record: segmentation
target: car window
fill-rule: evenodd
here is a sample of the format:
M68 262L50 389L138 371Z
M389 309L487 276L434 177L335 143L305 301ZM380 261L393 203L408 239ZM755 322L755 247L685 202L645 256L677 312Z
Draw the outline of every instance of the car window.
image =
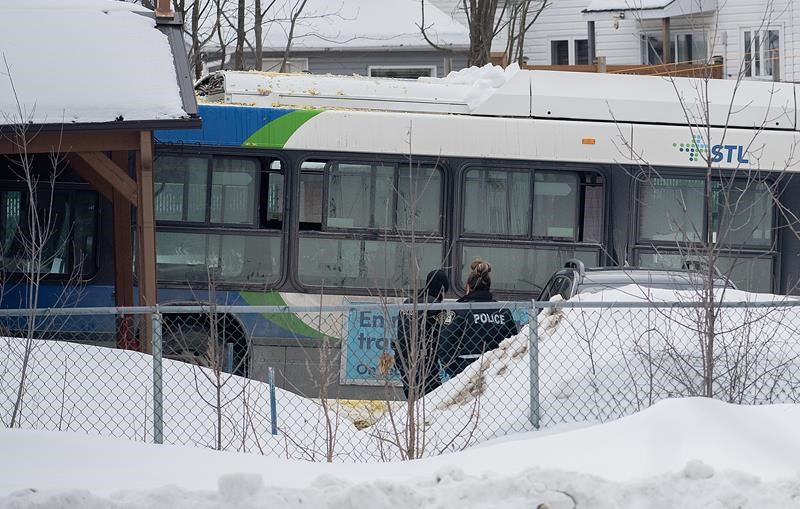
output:
M559 276L553 276L545 285L542 291L537 298L537 301L544 302L548 301L553 294L553 287Z
M551 298L556 295L559 295L565 300L569 299L572 295L571 296L572 284L572 279L567 276L560 276L556 278L554 283Z

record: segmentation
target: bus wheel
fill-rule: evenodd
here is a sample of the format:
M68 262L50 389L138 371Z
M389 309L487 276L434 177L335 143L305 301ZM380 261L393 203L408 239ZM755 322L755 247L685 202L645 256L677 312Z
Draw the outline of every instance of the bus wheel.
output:
M236 320L224 315L217 318L216 331L216 338L212 338L212 330L210 317L202 315L165 314L163 333L163 357L168 358L206 367L223 369L227 371L229 367L225 347L226 343L233 343L233 357L230 361L233 373L246 376L247 358L247 344L240 326Z

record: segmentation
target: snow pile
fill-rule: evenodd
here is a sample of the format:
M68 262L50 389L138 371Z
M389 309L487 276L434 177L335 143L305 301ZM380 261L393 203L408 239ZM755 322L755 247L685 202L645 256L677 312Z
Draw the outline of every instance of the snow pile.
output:
M441 82L448 84L466 85L470 86L464 98L471 110L483 103L499 89L511 80L520 70L519 65L515 62L504 68L490 63L480 67L474 66L457 71L450 72ZM433 81L429 78L419 78L423 81Z
M266 454L309 460L324 460L328 451L326 432L329 417L339 442L336 456L348 457L353 447L361 446L361 439L351 422L331 411L327 416L322 406L288 391L276 389L278 435L272 435L268 384L222 373L218 380L212 370L181 362L163 359L163 378L164 443ZM31 344L22 408L17 421L19 427L34 429L84 432L134 440L153 441L152 357L142 353L55 341L33 340ZM27 342L14 338L1 338L0 344L0 422L7 426L11 424Z
M37 507L84 508L177 508L306 507L333 508L390 507L449 508L477 507L532 508L544 503L551 509L582 507L605 508L729 507L750 508L795 507L800 496L797 457L800 452L800 405L747 407L698 398L664 401L635 415L606 424L560 433L534 432L508 442L490 444L464 452L411 462L355 465L309 463L172 446L161 446L64 433L0 429L0 448L15 464L0 476L0 507L21 509Z
M132 4L108 0L27 0L23 2L0 2L0 52L5 61L0 63L0 124L39 123L50 124L169 119L185 117L171 50L166 36L155 28L155 20L142 14L149 12Z
M629 415L666 398L704 395L702 331L705 316L696 309L614 308L546 309L539 314L539 358L540 424L544 427L573 422L602 422ZM498 349L487 353L457 377L426 396L416 409L418 417L409 420L406 406L370 428L376 436L394 435L399 422L403 432L416 421L417 433L424 437L425 455L457 450L506 434L533 429L530 423L529 357L529 327L524 327L518 335L504 341ZM724 308L717 311L714 366L714 398L736 403L757 404L800 401L800 342L796 340L800 326L800 307ZM572 300L579 302L651 301L685 302L697 299L696 292L649 289L632 285L620 289L581 295ZM727 290L725 301L773 301L782 297Z
M338 405L323 405L281 389L276 396L278 436L271 435L270 400L266 384L233 376L217 381L210 370L174 361L164 360L164 442L316 461L385 461L403 459L413 447L413 457L425 457L466 449L506 435L534 430L530 420L530 331L527 326L417 403L412 413L405 402L389 405L390 412L373 425L358 431ZM545 430L567 424L604 422L638 412L664 399L704 394L703 314L692 308L602 308L551 308L539 314L538 339L540 424ZM152 358L138 353L55 341L34 341L21 413L16 425L28 429L77 431L152 442ZM719 309L715 316L714 397L725 401L749 404L792 402L800 400L800 307ZM17 339L0 340L0 418L7 426L11 423L24 354L24 341ZM683 302L698 297L694 293L631 287L578 296L576 302L652 301ZM724 298L735 301L771 301L779 297L728 290Z

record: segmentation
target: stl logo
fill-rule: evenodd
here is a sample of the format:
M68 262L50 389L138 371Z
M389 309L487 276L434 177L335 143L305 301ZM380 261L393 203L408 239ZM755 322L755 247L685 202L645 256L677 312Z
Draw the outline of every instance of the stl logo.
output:
M695 135L693 140L688 143L673 143L673 147L678 148L680 152L684 152L688 153L688 158L690 162L698 161L702 153L708 153L708 146L704 143L701 135Z

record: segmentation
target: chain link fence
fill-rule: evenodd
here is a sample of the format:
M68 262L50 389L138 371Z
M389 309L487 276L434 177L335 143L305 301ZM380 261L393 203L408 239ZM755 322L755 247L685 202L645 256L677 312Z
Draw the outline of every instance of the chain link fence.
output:
M0 311L0 420L8 427L93 433L136 440L247 452L314 461L386 461L429 456L460 449L504 435L576 421L605 421L628 415L667 397L708 396L746 405L800 401L800 302L784 301L703 304L682 302L523 302L403 305L352 304L332 307L179 307L25 310Z

